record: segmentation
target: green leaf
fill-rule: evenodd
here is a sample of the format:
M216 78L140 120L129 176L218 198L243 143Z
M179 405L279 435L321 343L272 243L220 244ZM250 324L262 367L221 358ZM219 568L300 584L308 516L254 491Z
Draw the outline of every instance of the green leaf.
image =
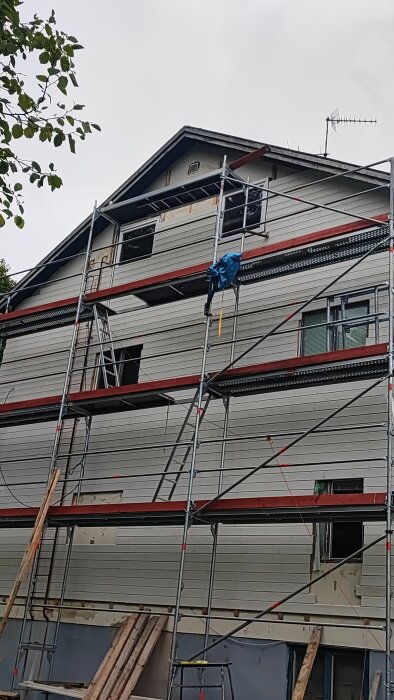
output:
M46 83L48 81L48 77L44 75L40 74L38 75L36 75L37 80L41 81Z
M39 179L40 175L37 173L32 173L29 179L31 183L33 183L37 180Z
M0 215L0 227L3 227L5 224L5 220L3 216L2 215L1 213Z
M89 122L82 122L82 126L84 133L91 133L91 130Z
M4 211L3 212L7 215L8 218L12 217L13 214L12 214L11 210L10 210L6 208L2 210Z
M5 174L8 172L9 166L8 162L5 160L0 160L0 174Z
M15 173L16 173L18 169L17 168L16 164L12 161L10 161L9 165L12 172Z
M75 110L80 110L84 109L85 105L75 104L73 108Z
M53 171L54 169L54 163L50 163L49 166L49 170Z
M31 167L38 172L41 172L41 167L38 162L34 161L31 162Z
M50 58L49 54L47 51L43 51L39 56L39 61L41 64L45 64L49 62Z
M64 119L62 118L58 118L57 121L58 124L63 127L65 122L64 123Z
M18 104L21 109L25 112L29 110L31 108L32 104L32 100L27 94L22 92L19 96L18 100Z
M72 45L68 44L66 44L63 48L64 52L68 57L72 58L74 55L74 50Z
M67 95L67 91L68 79L66 76L61 76L58 81L57 84L58 89L64 94Z
M70 79L74 87L79 87L76 77L75 73L71 72L70 75Z
M72 36L68 36L67 38L70 42L74 43L78 43L78 41L76 37Z
M14 186L14 190L17 192L22 190L23 188L22 184L17 182Z
M61 133L56 133L53 141L55 147L60 147L65 139L65 135Z
M14 218L14 222L19 229L23 229L23 228L25 224L24 220L21 216L17 215Z
M68 122L71 126L74 126L75 122L75 120L71 115L67 115L66 118Z
M98 124L92 123L91 122L91 126L95 129L99 131L101 131L101 127Z
M78 44L73 44L72 47L74 50L79 50L85 48L82 45Z
M65 72L68 72L70 68L70 62L68 57L66 56L62 56L60 60L61 69Z
M29 139L34 137L35 131L35 129L31 126L26 126L24 130L24 136Z
M19 124L14 124L12 127L12 135L14 139L17 139L22 137L24 132L23 129L23 127Z
M75 154L76 150L75 149L75 141L73 137L72 137L70 133L68 136L69 145L71 153Z
M50 175L48 175L47 179L48 183L51 188L52 191L61 187L63 183L60 177L54 174Z

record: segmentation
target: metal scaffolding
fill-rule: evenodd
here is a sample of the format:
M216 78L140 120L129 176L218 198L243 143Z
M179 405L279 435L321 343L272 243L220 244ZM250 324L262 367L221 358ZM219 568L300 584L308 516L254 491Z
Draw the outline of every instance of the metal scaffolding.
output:
M37 553L26 596L12 688L16 686L27 665L30 649L40 653L39 672L43 669L44 654L48 655L47 677L51 679L63 611L74 608L65 602L73 542L73 527L83 522L127 524L175 524L183 528L175 599L172 614L173 623L167 694L170 700L176 671L180 620L183 614L182 598L190 528L196 524L211 527L212 541L204 629L204 647L192 657L206 659L209 650L257 621L382 540L386 542L385 583L385 624L368 627L385 631L385 698L392 700L394 690L391 657L391 594L392 480L394 421L393 397L394 347L394 158L374 164L390 163L390 216L364 217L345 225L293 239L287 244L272 244L247 221L250 205L280 197L307 207L276 218L266 218L266 223L318 209L355 219L356 214L335 206L365 192L357 193L327 203L315 202L294 194L314 182L281 192L239 178L225 158L221 169L188 183L93 209L81 273L61 277L60 281L79 277L80 284L78 296L26 309L12 310L14 297L17 305L19 288L7 296L5 313L0 314L0 337L4 340L73 323L69 347L47 353L67 357L66 370L55 374L63 377L62 395L23 402L8 402L0 406L0 427L57 420L51 455L23 456L23 462L49 459L49 478L56 467L62 466L60 505L51 508L46 533L54 528L55 534L49 539L51 554L43 603L38 603L36 591L45 539ZM351 515L378 521L385 517L385 533L251 618L244 618L234 629L210 643L211 621L233 619L214 614L215 573L220 529L227 523L268 522L263 510L279 522L349 518L351 500L339 507L332 499L316 509L311 501L306 505L293 498L294 505L252 504L248 498L243 505L230 503L226 497L257 472L281 463L284 453L313 433L361 430L366 426L341 425L331 428L325 425L383 382L387 382L387 422L386 495L372 504L355 499ZM237 230L242 263L235 285L230 340L211 341L211 332L218 319L207 314L202 344L144 357L150 359L190 352L201 352L200 373L168 380L157 380L121 387L118 368L134 359L118 361L113 347L133 336L114 338L111 329L111 308L102 303L131 294L143 302L132 310L204 295L207 290L206 268L220 257L225 212L241 210L242 223ZM119 452L172 448L161 472L148 472L148 476L158 478L150 503L114 512L90 509L89 513L77 509L83 483L112 477L84 477L86 457L96 454L113 454L115 450L90 451L91 426L94 415L152 407L167 407L178 402L171 395L179 390L194 391L192 399L179 399L187 411L175 441L119 448ZM232 397L357 379L370 380L369 384L305 430L276 433L290 441L256 466L240 467L241 475L228 486L224 486L224 473L238 469L226 466L226 450L233 440L253 441L270 435L235 436L228 434ZM211 261L158 276L118 285L114 284L114 270L118 266L119 226L129 216L156 214L214 196L218 200ZM240 311L241 286L349 260L349 265L310 297L283 303L284 317L265 333L239 337L239 320L257 311ZM334 287L370 256L387 250L388 266L387 282L340 293L340 300L367 291L374 299L373 312L345 320L333 320L328 312L338 294ZM318 326L326 329L327 345L325 356L305 357L247 366L238 363L268 339ZM194 499L199 447L206 444L220 446L219 468L205 470L218 475L216 493L205 502ZM363 348L335 350L329 345L330 333L365 324L374 336L374 345ZM51 586L60 528L70 527L58 602L51 603ZM327 305L327 322L289 329L285 327L318 299ZM224 413L220 439L201 437L201 424L209 419L209 405L223 400ZM115 227L112 245L94 249L95 227L100 216ZM63 441L65 421L82 417L86 424L83 449L74 449L75 431ZM93 254L111 248L111 256L102 269L110 271L109 286L101 286L101 270L90 267ZM209 353L212 348L229 346L229 360L220 370L210 370ZM0 508L0 525L25 526L35 514L14 512L2 515ZM31 641L35 613L41 609L46 625L42 643ZM242 204L225 208L227 194L241 190L244 196ZM187 480L186 497L181 503L173 500L181 477ZM86 377L102 377L103 388L85 389ZM354 168L315 181L322 183L354 173L364 168ZM259 234L262 246L246 250L246 240ZM70 464L76 458L81 473L73 478ZM82 323L88 323L87 339L79 338ZM72 506L65 505L70 492L77 496ZM22 289L32 291L43 285L32 283ZM62 263L82 256L81 252L62 259ZM202 330L203 322L193 321L189 326ZM88 355L92 347L97 353L93 364ZM49 376L37 374L24 381L33 381ZM381 184L364 191L369 193L386 187ZM383 325L388 339L387 345L381 339ZM92 328L97 328L97 341L92 342ZM3 362L5 368L16 361L12 358ZM88 286L96 274L95 290ZM16 463L18 459L3 460L1 464ZM237 353L238 343L249 346ZM165 248L160 254L180 248ZM15 384L15 379L0 385ZM151 330L147 335L163 332Z

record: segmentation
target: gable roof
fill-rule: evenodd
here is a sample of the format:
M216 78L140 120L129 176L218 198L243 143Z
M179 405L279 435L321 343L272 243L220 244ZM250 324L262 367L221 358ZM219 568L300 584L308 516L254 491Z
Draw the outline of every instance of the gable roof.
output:
M315 169L331 175L338 175L342 173L347 177L376 185L387 184L389 180L389 173L369 168L362 168L345 162L286 148L189 126L184 126L155 153L116 190L100 204L99 208L140 195L178 158L199 142L219 147L225 150L240 151L240 157L267 145L269 150L264 155L265 161L305 169ZM91 215L89 215L31 271L15 286L13 296L13 307L33 292L32 286L38 287L45 282L74 255L79 253L87 243ZM93 234L98 235L107 225L107 221L102 217L98 217ZM0 303L0 308L4 308L5 300ZM358 169L353 173L347 173L352 169Z

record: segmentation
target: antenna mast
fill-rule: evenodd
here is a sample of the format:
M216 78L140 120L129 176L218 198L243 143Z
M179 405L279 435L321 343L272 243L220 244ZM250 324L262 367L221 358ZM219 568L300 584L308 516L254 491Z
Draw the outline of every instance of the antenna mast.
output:
M336 133L338 124L377 124L377 119L368 118L341 117L337 108L330 115L326 117L325 145L324 152L324 157L328 157L328 142L329 126L331 125L332 128Z

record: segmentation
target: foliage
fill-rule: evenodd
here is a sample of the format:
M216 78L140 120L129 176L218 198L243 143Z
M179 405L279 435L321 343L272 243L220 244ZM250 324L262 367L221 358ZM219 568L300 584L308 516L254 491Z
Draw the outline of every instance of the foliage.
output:
M83 120L80 113L85 106L73 103L66 106L62 96L67 96L70 87L78 88L74 60L75 53L83 48L75 37L57 30L54 10L46 21L36 15L29 21L23 22L18 9L24 4L21 0L0 0L0 227L4 225L7 218L13 217L16 226L24 228L22 192L23 186L19 179L25 178L38 187L49 186L52 191L61 187L62 181L51 162L46 169L37 161L24 158L20 155L20 146L24 139L36 140L37 144L48 142L57 148L65 144L75 153L76 141L85 139L92 129L100 130L99 126ZM22 70L27 70L27 76Z
M0 295L4 294L10 291L14 287L15 283L10 277L8 273L9 269L9 264L8 266L4 259L0 259Z

